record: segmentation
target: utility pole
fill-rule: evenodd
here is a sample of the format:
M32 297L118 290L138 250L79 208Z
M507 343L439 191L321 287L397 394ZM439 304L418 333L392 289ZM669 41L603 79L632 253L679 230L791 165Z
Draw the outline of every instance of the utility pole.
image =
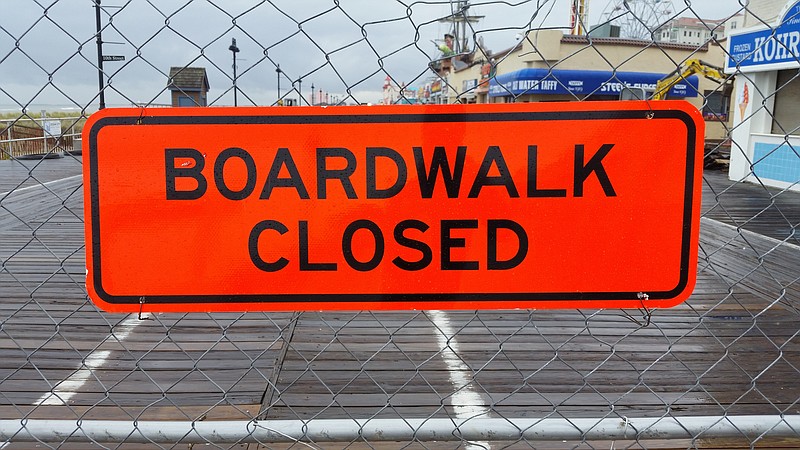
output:
M96 32L97 54L98 79L99 97L99 109L101 110L105 108L104 88L103 55L101 29L101 0L94 0L96 16Z

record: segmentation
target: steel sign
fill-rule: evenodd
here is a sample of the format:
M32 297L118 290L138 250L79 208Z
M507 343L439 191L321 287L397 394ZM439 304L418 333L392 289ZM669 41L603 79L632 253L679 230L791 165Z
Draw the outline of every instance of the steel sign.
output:
M402 106L106 109L91 116L82 134L88 146L84 176L88 292L92 300L105 310L121 312L156 311L569 308L670 307L690 296L696 275L704 125L698 109L684 101L609 102Z

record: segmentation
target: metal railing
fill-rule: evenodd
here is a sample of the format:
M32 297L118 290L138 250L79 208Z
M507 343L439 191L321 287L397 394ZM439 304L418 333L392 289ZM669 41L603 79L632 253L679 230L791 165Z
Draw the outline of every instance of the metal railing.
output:
M0 120L0 152L2 152L2 159L23 158L61 157L65 153L80 153L80 142L76 149L75 140L80 141L80 130L75 128L75 124L81 121L81 117L72 117L41 119L36 122L21 116L19 118ZM44 121L53 122L59 122L58 131L52 134L43 126Z

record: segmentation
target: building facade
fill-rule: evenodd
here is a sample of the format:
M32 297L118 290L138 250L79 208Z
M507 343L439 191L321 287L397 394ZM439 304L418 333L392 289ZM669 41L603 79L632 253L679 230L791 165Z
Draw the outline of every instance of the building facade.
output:
M731 160L729 172L730 179L756 182L775 187L800 191L800 0L786 2L752 0L752 13L747 16L746 23L751 25L730 36L728 40L728 56L725 61L725 72L737 74L734 90ZM762 22L765 18L773 19L766 25Z
M681 17L671 20L657 30L654 34L656 41L690 45L701 45L710 41L715 40L719 41L725 38L729 32L743 27L744 17L743 13L729 18L714 20L703 19L692 17Z
M442 73L442 84L447 92L438 103L493 103L520 102L618 100L623 90L632 89L651 94L657 82L675 70L677 65L690 59L698 59L722 66L724 55L723 49L713 42L698 46L636 40L565 35L559 30L532 31L511 49L489 55L460 70L450 70ZM721 84L702 77L693 76L676 83L667 98L688 100L703 112L707 120L706 135L707 139L723 139L729 126L729 99L732 89L727 79Z

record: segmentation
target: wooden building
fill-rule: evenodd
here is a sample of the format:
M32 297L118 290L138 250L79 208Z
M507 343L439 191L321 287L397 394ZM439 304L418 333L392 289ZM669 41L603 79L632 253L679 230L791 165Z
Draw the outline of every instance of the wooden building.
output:
M171 92L171 102L172 106L207 106L207 93L210 88L205 68L199 67L170 67L168 87Z

